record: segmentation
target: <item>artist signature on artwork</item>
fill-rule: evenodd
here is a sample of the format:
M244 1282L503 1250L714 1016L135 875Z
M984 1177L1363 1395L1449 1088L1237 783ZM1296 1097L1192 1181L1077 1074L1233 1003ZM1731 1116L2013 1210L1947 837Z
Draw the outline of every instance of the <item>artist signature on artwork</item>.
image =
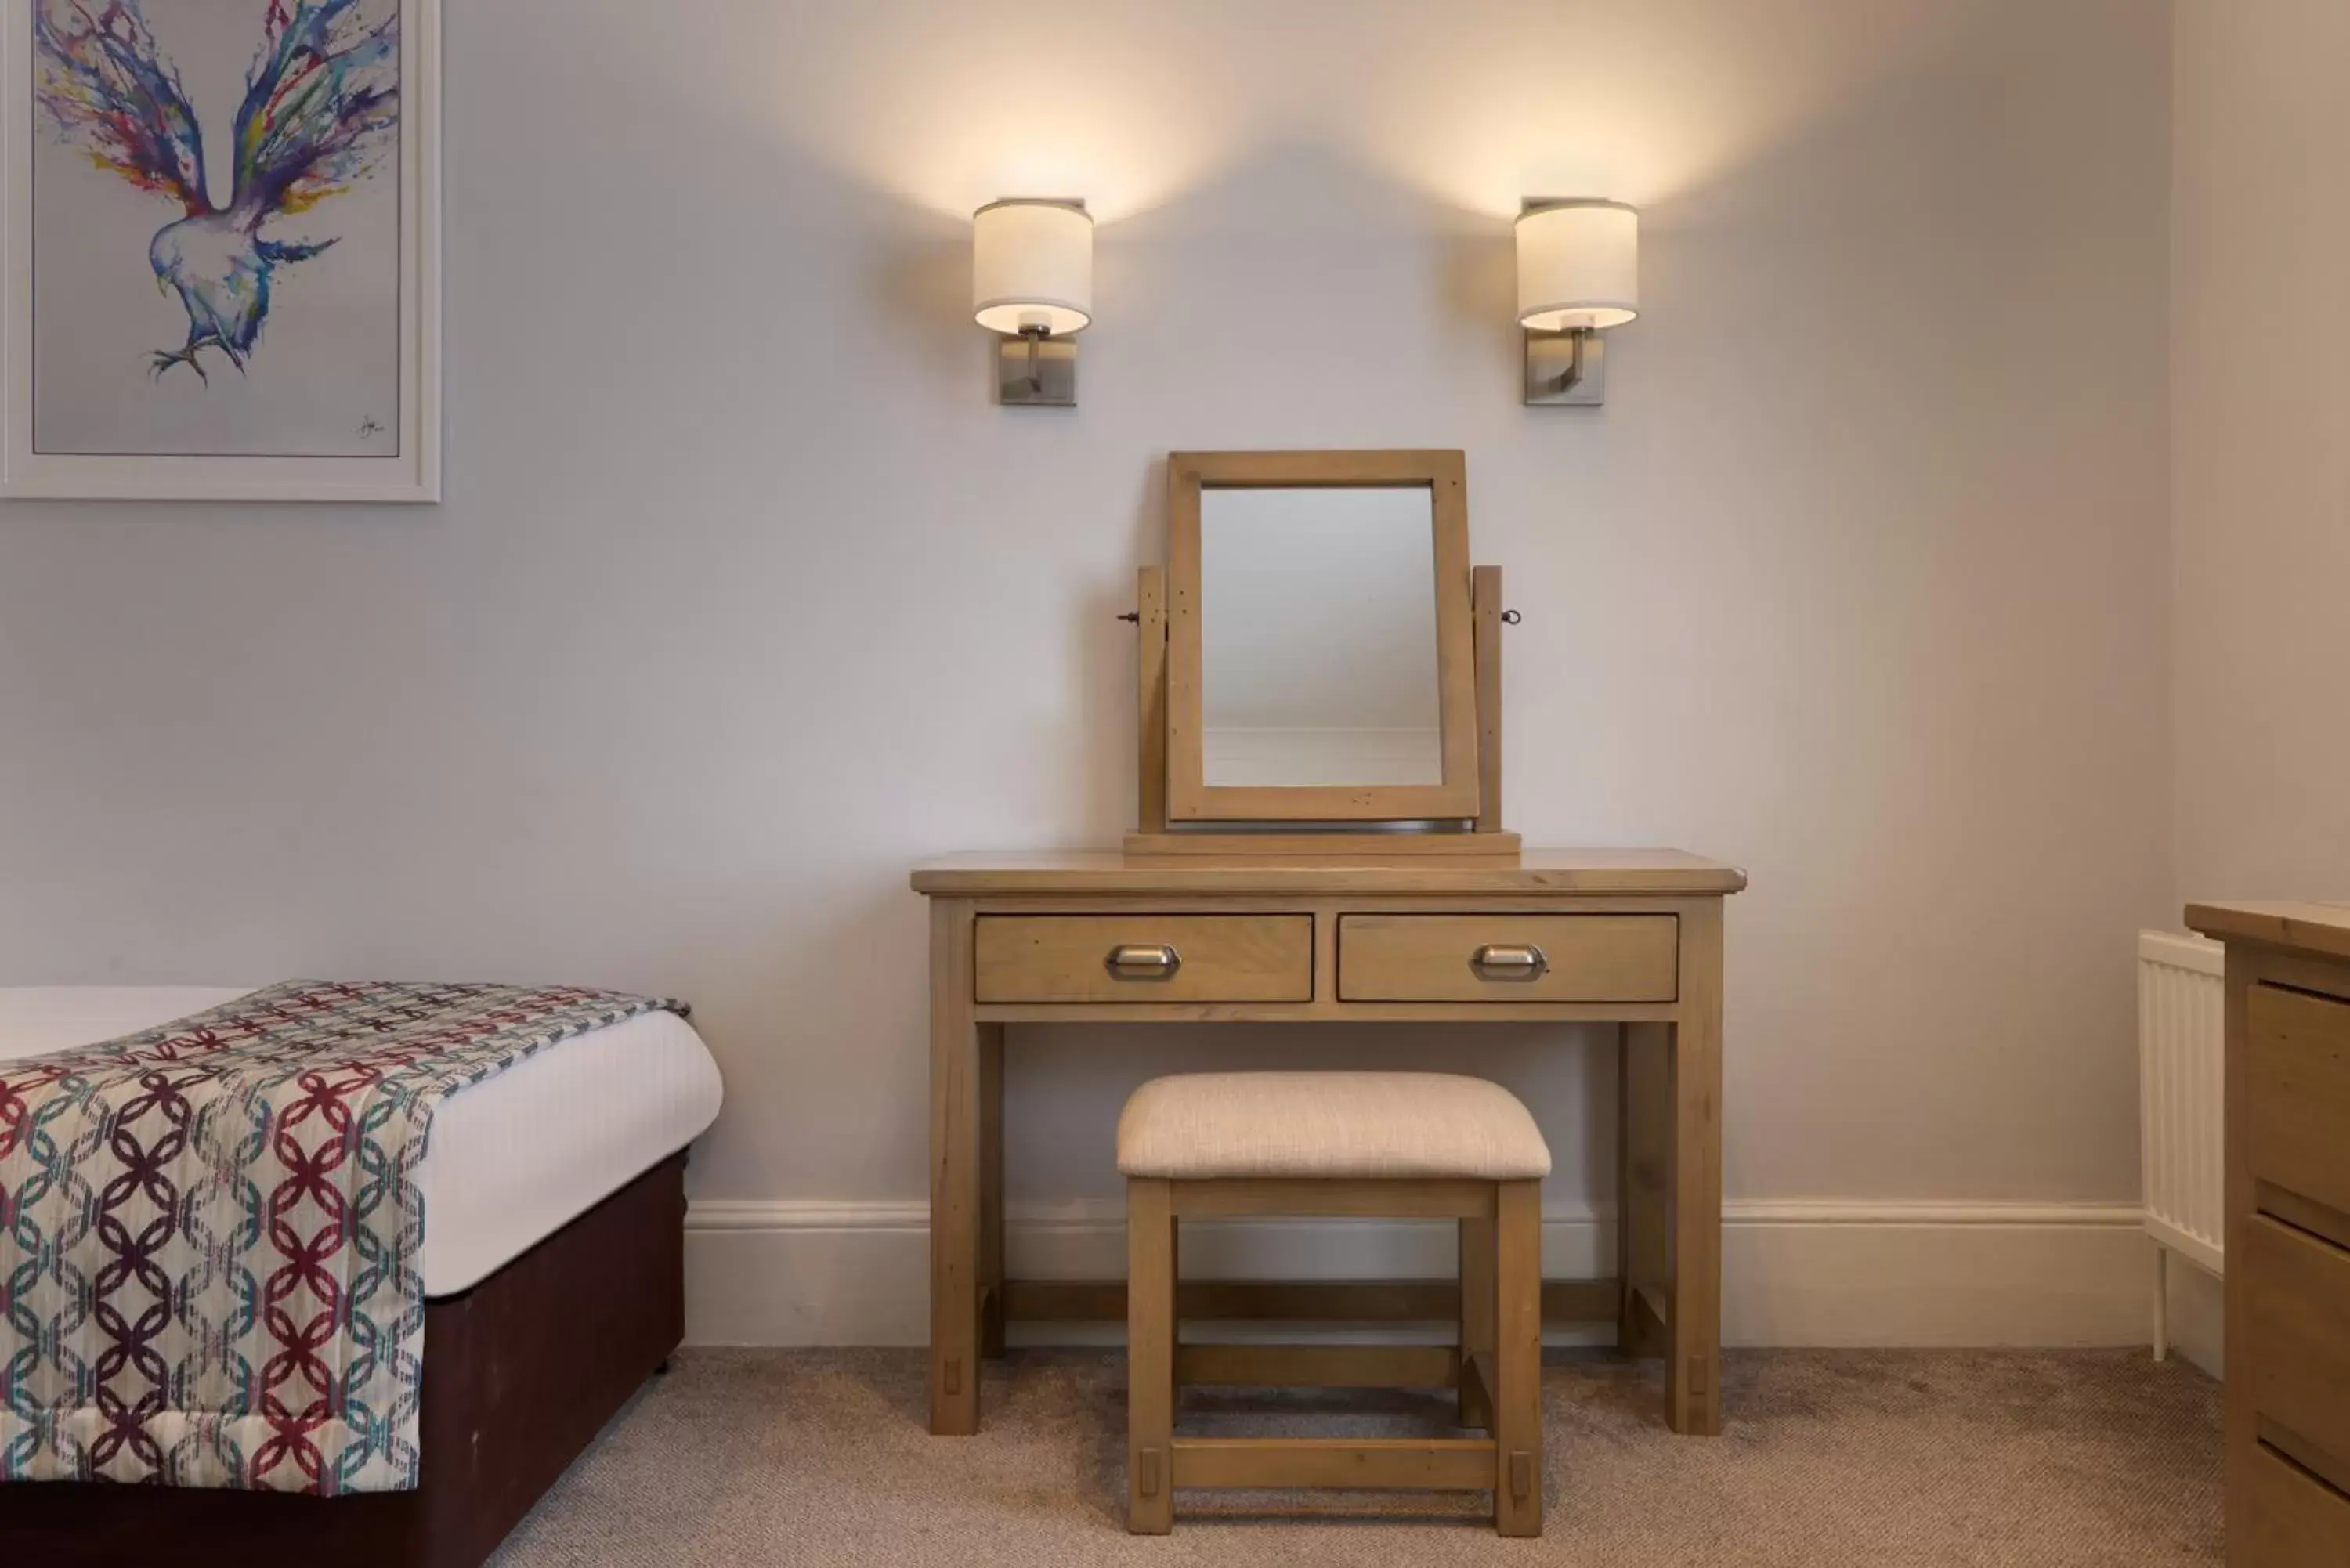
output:
M357 428L357 437L363 439L381 434L384 428L378 421L370 417L363 420Z

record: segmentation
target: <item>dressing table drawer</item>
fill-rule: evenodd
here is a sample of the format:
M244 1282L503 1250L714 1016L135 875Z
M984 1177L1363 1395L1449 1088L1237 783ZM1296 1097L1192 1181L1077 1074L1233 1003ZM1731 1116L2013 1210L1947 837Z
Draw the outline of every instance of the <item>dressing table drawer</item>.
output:
M1128 1003L1258 1002L1310 1002L1313 995L1313 917L1307 914L1143 915L983 915L977 919L974 943L976 1000L983 1003Z
M1339 996L1344 1002L1671 1002L1678 995L1678 920L1673 915L1347 914L1338 919Z

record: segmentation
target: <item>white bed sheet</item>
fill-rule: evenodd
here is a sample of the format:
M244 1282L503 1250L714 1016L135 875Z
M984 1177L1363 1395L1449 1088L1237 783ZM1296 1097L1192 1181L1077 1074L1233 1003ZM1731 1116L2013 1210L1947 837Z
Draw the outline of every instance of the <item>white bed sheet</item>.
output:
M427 1216L421 1269L426 1295L436 1298L466 1290L696 1137L714 1121L723 1096L718 1069L705 1044L685 1020L665 1012L646 1014L556 1045L492 1079L452 1095L437 1109L419 1180ZM0 987L0 1061L113 1039L197 1012L247 993L251 987Z

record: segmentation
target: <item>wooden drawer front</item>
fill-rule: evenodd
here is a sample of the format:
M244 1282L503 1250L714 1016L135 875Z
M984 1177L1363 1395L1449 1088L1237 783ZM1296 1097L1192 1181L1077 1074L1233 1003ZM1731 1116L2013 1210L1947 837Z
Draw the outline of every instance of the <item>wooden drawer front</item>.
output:
M1350 914L1340 917L1338 929L1339 996L1345 1001L1540 1002L1671 1002L1677 998L1678 923L1674 915ZM1539 954L1539 963L1510 967L1506 961Z
M1313 917L1306 914L1193 915L1136 914L1067 916L979 916L975 934L976 1000L981 1002L1135 1003L1229 1002L1308 1002L1313 993ZM1150 949L1172 949L1172 973L1161 974L1133 961L1113 973L1110 955L1127 948L1129 959L1148 959Z
M2340 1210L2350 1211L2350 1005L2262 983L2248 990L2246 1042L2248 1052L2246 1144L2251 1175Z
M2231 1536L2241 1531L2249 1537L2249 1552L2241 1561L2256 1568L2339 1568L2350 1560L2350 1499L2265 1448L2258 1445L2241 1469L2242 1485L2229 1496L2226 1527Z
M2229 1267L2245 1270L2244 1288L2234 1298L2246 1303L2250 1320L2242 1344L2250 1345L2251 1401L2258 1417L2277 1423L2316 1447L2333 1462L2350 1472L2350 1253L2262 1215L2253 1215L2243 1226L2241 1246L2231 1235Z

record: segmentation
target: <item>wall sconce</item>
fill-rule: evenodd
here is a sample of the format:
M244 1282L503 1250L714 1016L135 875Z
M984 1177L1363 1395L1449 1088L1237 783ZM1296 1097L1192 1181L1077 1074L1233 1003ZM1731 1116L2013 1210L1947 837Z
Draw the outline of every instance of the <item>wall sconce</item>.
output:
M1090 323L1092 309L1093 222L1081 201L1012 197L983 206L973 215L973 309L978 325L1003 335L997 356L998 402L1006 406L1074 406L1076 400L1076 334Z
M1525 365L1524 402L1529 405L1596 406L1604 401L1605 354L1601 330L1630 322L1638 316L1638 213L1628 204L1596 199L1528 199L1516 223L1518 313L1524 333Z

